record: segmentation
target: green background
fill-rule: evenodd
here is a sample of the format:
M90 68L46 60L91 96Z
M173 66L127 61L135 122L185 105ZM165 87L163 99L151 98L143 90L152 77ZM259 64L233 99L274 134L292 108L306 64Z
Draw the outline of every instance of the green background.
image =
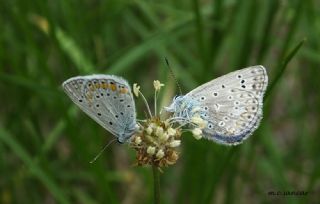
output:
M106 203L153 203L153 185L151 167L134 167L134 152L126 145L112 144L94 164L88 163L113 136L97 124L76 107L62 90L61 83L72 76L99 73L122 75L131 84L138 82L149 103L153 103L153 80L158 79L166 85L160 97L163 105L167 105L178 92L164 61L167 57L184 93L207 81L237 69L257 64L266 66L270 81L264 108L264 118L258 130L243 144L235 147L225 147L206 140L197 141L189 134L183 134L179 160L175 165L164 169L161 175L161 198L163 203L317 203L320 196L320 114L319 78L320 74L320 5L316 0L263 1L249 0L177 0L173 1L129 0L64 0L51 1L35 0L31 1L1 0L0 6L0 200L2 204L17 203L83 203L87 204ZM309 195L293 196L268 196L269 191L306 191ZM136 100L139 118L143 120L145 108L141 100Z

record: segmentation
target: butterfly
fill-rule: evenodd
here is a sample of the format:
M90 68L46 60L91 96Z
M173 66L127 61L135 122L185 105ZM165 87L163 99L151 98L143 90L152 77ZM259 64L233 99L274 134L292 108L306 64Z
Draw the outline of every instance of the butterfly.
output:
M76 105L90 117L116 137L119 143L124 143L128 141L135 132L137 124L136 121L136 114L135 105L131 89L127 81L121 77L110 75L94 74L96 75L81 76L73 77L63 82L62 87L66 93Z
M202 129L203 137L221 144L228 145L236 145L241 143L246 139L257 129L262 118L263 98L268 82L268 76L265 68L260 65L256 65L229 73L206 83L196 88L185 95L175 97L172 102L165 110L172 113L177 122L181 124L190 124L193 117L198 116L206 122L206 126Z

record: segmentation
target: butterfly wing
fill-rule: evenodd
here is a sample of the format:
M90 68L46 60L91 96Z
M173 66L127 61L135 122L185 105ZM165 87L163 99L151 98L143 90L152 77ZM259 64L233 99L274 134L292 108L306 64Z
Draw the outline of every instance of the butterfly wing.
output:
M91 75L87 76L80 76L71 78L65 81L62 86L66 93L76 105L95 121L118 138L118 141L122 143L129 139L135 130L136 122L136 116L134 100L131 91L130 87L127 82L127 81L119 77L110 75Z
M251 135L257 128L262 118L263 97L268 83L268 77L264 66L258 65L235 71L215 79L200 86L188 93L186 97L197 101L201 109L201 117L208 122L207 127L202 130L205 138L209 139L222 144L235 145L240 143Z

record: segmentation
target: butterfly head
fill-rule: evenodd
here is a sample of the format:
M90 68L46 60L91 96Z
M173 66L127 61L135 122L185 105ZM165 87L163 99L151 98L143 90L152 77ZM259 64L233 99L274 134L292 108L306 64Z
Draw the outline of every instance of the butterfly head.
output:
M174 117L181 118L182 118L187 121L189 121L193 115L193 110L199 106L199 102L194 99L190 97L185 95L186 96L176 96L173 100L171 104L167 107L165 107L165 109L168 113L169 112L173 113Z

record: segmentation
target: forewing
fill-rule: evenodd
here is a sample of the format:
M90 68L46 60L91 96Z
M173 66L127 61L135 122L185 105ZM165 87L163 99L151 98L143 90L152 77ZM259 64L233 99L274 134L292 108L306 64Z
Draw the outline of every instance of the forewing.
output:
M204 135L207 138L223 144L235 145L240 143L249 136L258 126L262 117L263 96L265 92L268 82L268 77L265 69L262 65L258 65L235 71L215 79L198 87L190 92L186 95L198 101L202 109L201 117L209 122L207 126L203 131Z
M122 78L110 75L92 75L88 76L82 76L70 78L63 83L63 89L75 104L76 104L88 115L99 124L117 137L121 137L134 129L136 122L135 106L130 87L126 81Z

